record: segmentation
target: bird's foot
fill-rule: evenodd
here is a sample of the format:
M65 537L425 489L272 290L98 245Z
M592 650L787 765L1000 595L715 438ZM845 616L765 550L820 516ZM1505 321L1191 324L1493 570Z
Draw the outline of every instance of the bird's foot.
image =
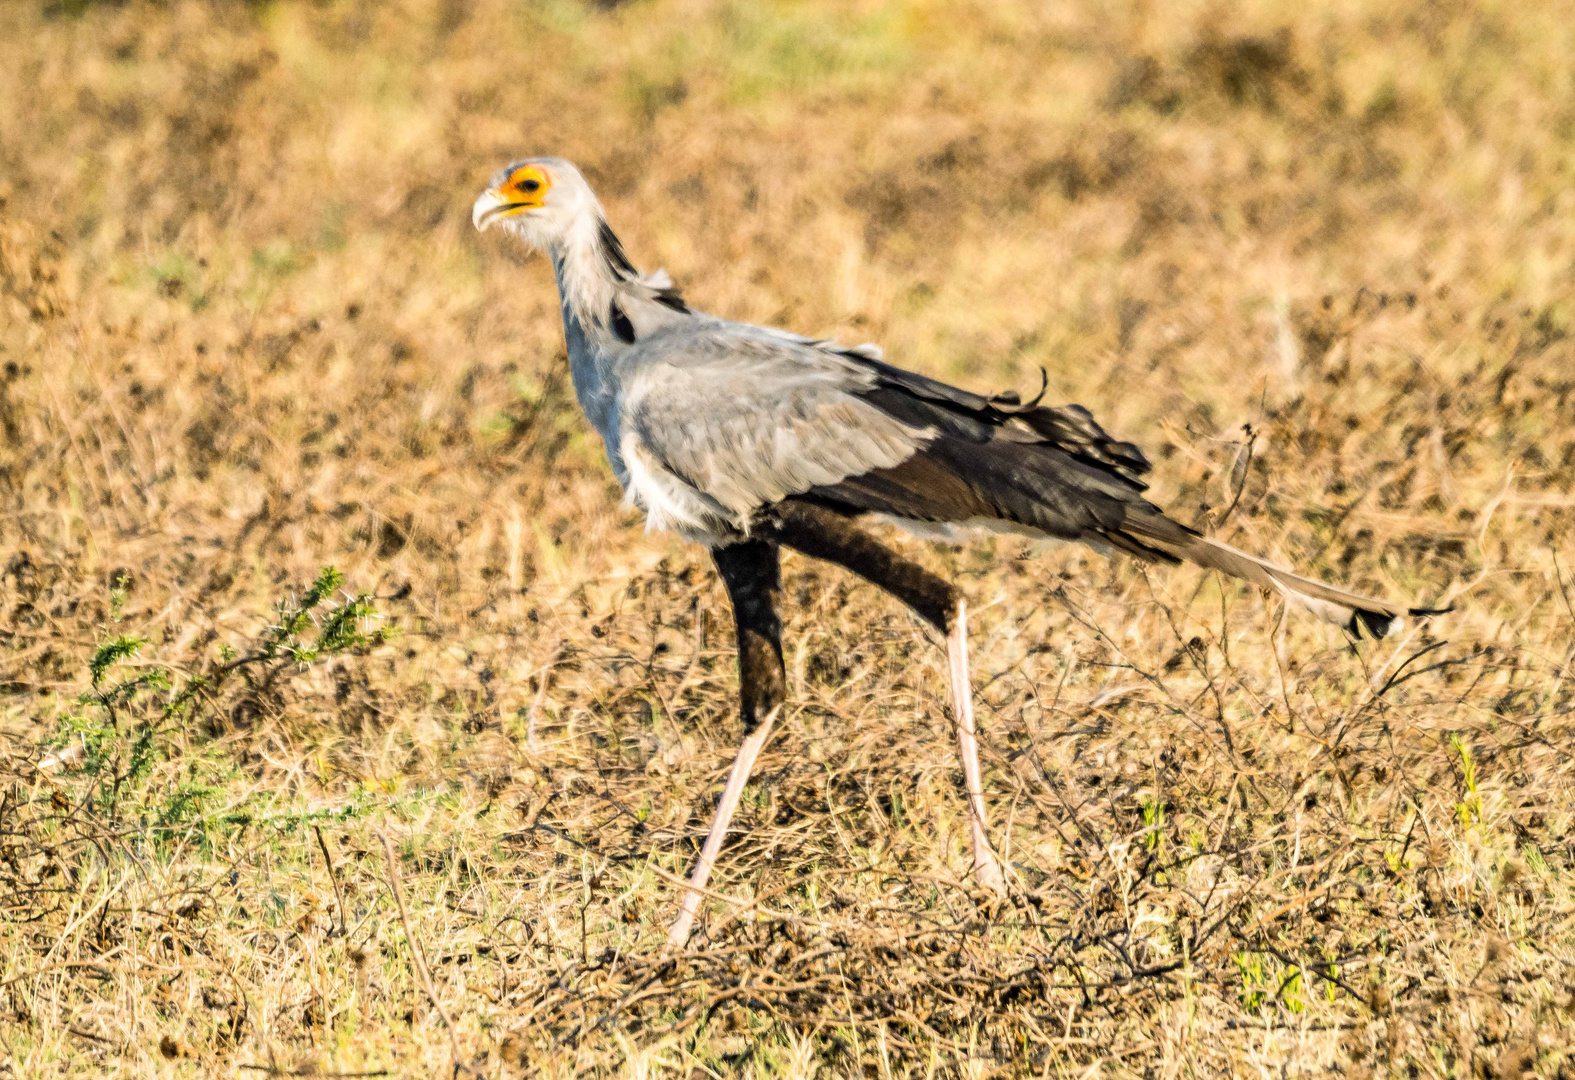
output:
M976 880L981 887L998 897L1005 898L1008 894L1003 872L998 862L991 856L982 860L976 859L973 869Z

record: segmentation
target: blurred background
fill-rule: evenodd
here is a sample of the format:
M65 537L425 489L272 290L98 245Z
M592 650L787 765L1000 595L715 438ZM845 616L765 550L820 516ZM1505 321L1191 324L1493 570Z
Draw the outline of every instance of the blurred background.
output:
M637 266L667 269L700 310L884 347L889 360L981 391L1034 391L1045 368L1050 402L1077 401L1155 460L1155 499L1192 525L1352 587L1461 610L1406 642L1411 653L1449 636L1494 707L1433 694L1404 791L1385 772L1367 811L1409 806L1465 782L1448 731L1497 731L1518 708L1568 734L1575 471L1575 30L1571 5L1405 0L1068 3L694 0L124 3L53 0L0 7L0 712L23 783L74 715L95 644L122 632L147 639L140 662L199 672L216 649L242 650L326 564L377 601L399 638L284 680L298 690L220 699L200 718L210 798L235 806L262 785L296 809L452 794L417 833L474 836L484 806L526 804L554 767L565 816L599 805L561 777L624 754L626 798L655 799L652 821L704 823L710 780L732 745L730 624L703 553L640 529L572 400L550 267L502 235L473 232L468 207L492 171L521 155L560 154L583 167ZM1055 712L1033 692L1057 685L1096 712L1125 684L1109 649L1203 690L1235 640L1272 692L1219 702L1221 721L1303 709L1295 681L1353 709L1370 673L1325 629L1293 622L1276 667L1274 606L1190 571L1153 574L1076 549L1034 554L999 539L961 551L913 549L965 581L981 610L976 650L1000 731ZM915 710L939 710L939 673L923 634L886 600L838 575L792 559L795 687L807 710L780 749L891 768ZM1318 743L1236 734L1275 806L1330 778ZM1563 742L1539 728L1500 773L1528 778L1542 812L1568 804ZM149 1015L113 1037L151 1062L164 1026L179 1057L201 1055L202 1021ZM1129 746L1148 776L1166 746L1202 737L1121 716L1094 737ZM1533 841L1506 826L1449 880L1468 892ZM920 734L941 813L954 817L942 720ZM554 725L551 752L523 752L526 716ZM962 834L953 827L924 858L957 869ZM185 743L144 805L167 808ZM1505 1042L1438 1039L1466 1063ZM276 1037L317 1039L298 1007ZM657 931L670 888L654 879L651 911ZM825 719L860 717L870 746ZM1067 769L1107 770L1077 750Z

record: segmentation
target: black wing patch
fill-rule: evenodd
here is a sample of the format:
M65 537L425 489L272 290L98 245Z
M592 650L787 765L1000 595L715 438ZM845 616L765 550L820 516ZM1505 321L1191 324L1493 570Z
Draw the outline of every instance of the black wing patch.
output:
M1131 536L1122 526L1132 511L1158 512L1142 495L1151 466L1136 445L1111 438L1081 405L1050 407L1039 404L1044 390L1027 404L1010 392L987 398L859 354L847 353L874 372L878 384L862 395L866 401L907 425L936 431L935 439L901 464L846 479L811 491L810 497L847 511L872 512L937 523L992 519L1016 522L1054 536L1096 538L1150 560L1174 561L1174 557Z
M1053 407L1040 405L1044 387L1032 401L1021 405L1015 390L988 398L856 353L847 353L874 370L883 386L904 391L923 402L932 403L947 411L961 414L997 430L1016 418L1044 441L1093 466L1116 473L1136 491L1146 490L1147 485L1141 478L1153 468L1137 445L1110 437L1083 406L1075 404ZM1048 375L1041 368L1042 382L1047 385Z

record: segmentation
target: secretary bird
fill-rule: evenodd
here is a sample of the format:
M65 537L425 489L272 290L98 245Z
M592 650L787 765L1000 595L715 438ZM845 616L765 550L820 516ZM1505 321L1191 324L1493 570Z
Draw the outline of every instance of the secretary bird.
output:
M1080 405L1048 407L1007 394L987 398L887 364L875 345L851 347L706 315L689 307L664 272L645 276L632 265L583 174L564 159L535 157L500 170L473 205L473 223L480 231L497 224L550 257L558 285L569 364L578 401L599 434L627 502L645 511L648 529L674 531L709 548L736 615L744 736L668 941L685 945L732 815L786 697L778 612L781 545L844 567L900 599L945 637L955 727L966 787L974 874L985 888L1004 895L1003 869L989 846L969 674L965 600L955 587L857 529L855 519L875 515L935 536L967 525L1086 542L1155 562L1189 561L1256 584L1356 635L1384 636L1400 615L1434 613L1362 596L1291 572L1184 527L1141 496L1150 465L1136 445L1111 438Z

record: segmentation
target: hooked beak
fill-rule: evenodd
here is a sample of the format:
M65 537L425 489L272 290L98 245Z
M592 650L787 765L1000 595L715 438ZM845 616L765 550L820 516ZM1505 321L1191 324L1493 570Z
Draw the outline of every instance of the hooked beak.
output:
M474 202L472 217L473 225L478 231L483 231L497 218L525 208L525 204L512 202L501 196L496 189L487 189Z

